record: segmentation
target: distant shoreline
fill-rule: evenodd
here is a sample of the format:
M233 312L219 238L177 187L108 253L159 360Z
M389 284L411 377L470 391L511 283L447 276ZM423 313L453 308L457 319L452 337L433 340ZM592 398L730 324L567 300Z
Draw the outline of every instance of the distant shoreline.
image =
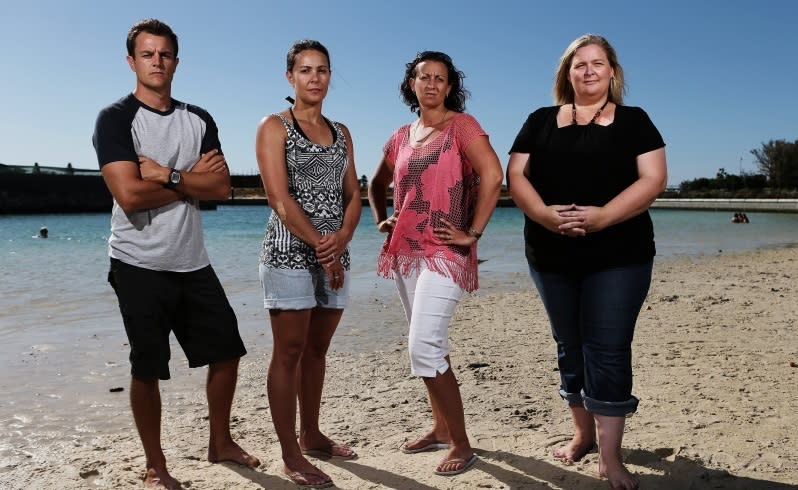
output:
M31 214L60 214L110 212L112 207L112 198L102 178L97 174L89 175L76 173L72 175L46 173L34 174L3 172L0 181L0 215ZM651 207L655 209L703 210L709 211L798 213L798 198L777 198L769 199L751 198L731 199L675 198L669 197L656 199ZM220 205L268 205L262 186L256 186L252 176L232 176L231 199L201 202L202 209L214 209ZM504 186L498 203L498 207L516 207ZM364 206L369 206L366 190L361 188L361 199ZM393 202L389 194L389 206Z
M651 209L665 209L744 212L775 212L798 213L798 199L704 199L688 198L684 199L672 198L658 198L651 205ZM250 195L222 201L216 201L216 205L268 205L267 199L262 196ZM509 196L499 197L497 207L515 207L515 204ZM364 196L360 200L365 207L369 205L368 198ZM392 199L388 198L388 205L392 206Z

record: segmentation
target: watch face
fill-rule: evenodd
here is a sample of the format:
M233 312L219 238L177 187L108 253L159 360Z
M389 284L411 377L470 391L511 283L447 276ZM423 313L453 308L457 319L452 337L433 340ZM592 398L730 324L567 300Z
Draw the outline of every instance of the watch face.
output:
M176 184L180 183L181 178L181 174L176 170L172 170L169 177L172 184Z

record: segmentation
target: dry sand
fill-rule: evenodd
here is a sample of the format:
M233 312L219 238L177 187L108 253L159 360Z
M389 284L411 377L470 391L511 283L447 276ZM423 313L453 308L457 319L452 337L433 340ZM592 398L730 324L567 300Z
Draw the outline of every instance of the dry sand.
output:
M623 453L628 467L639 476L643 489L798 489L798 382L796 324L798 320L798 249L778 249L709 257L688 257L656 262L652 287L640 317L634 347L635 393L641 401L638 413L628 420ZM481 459L470 472L448 478L431 474L443 452L405 455L396 449L406 440L424 433L431 421L422 381L410 376L403 341L388 351L365 354L330 353L321 424L332 438L353 445L361 457L351 461L319 461L319 466L333 477L339 489L582 489L607 488L597 474L595 452L571 466L553 460L551 450L569 438L571 428L566 408L558 396L554 346L545 314L535 290L466 297L458 309L451 331L453 364L461 384L469 435ZM258 470L205 462L207 423L204 396L199 388L175 394L166 383L163 440L171 472L188 489L297 489L280 475L279 449L270 418L265 391L265 370L269 353L257 352L244 359L234 408L233 431L238 441L265 463ZM0 487L22 489L139 488L144 460L135 430L129 423L111 432L97 432L87 439L55 434L51 446L21 449L27 460L0 468Z

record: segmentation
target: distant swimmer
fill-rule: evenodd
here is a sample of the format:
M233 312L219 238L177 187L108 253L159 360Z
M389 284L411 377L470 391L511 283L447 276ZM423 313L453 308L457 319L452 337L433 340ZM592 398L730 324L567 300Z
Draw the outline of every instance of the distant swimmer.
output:
M48 228L46 227L41 227L39 231L38 236L40 238L48 238Z

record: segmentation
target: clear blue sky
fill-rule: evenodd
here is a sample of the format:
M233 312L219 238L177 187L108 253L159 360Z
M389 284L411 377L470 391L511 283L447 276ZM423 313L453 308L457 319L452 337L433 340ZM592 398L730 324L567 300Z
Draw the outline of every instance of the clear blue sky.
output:
M284 77L286 51L294 40L314 37L330 49L333 79L323 113L348 125L354 138L358 175L372 175L383 144L393 129L414 118L397 93L405 65L419 50L445 50L466 75L465 85L472 93L466 107L485 127L503 164L512 141L529 112L552 103L551 84L559 56L571 40L588 31L606 36L616 48L628 82L627 104L644 107L667 142L670 186L696 177L713 177L721 166L731 173L756 171L750 150L771 139L798 140L798 65L795 54L798 2L791 0L725 0L649 2L619 1L570 2L441 0L434 2L391 2L376 0L290 1L34 1L3 2L0 38L0 164L32 164L97 168L90 139L98 110L133 90L135 77L125 62L125 33L140 18L155 17L169 23L180 37L180 59L172 96L208 109L219 126L222 145L233 174L258 173L253 147L256 125L263 116L287 107L283 99L292 92Z

